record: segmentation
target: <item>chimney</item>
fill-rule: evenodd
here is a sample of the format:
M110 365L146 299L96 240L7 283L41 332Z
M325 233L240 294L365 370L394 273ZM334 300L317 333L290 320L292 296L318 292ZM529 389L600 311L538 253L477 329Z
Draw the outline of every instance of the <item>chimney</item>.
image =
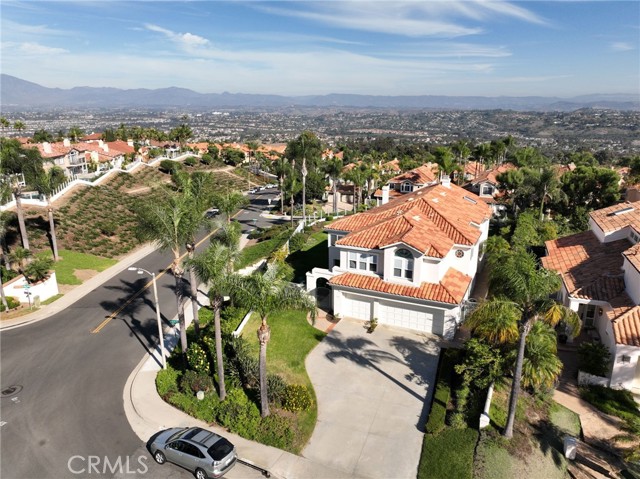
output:
M102 139L99 139L98 141L98 145L101 149L103 147L103 143L104 143Z
M132 139L128 139L127 141L127 145L131 147L134 147L134 141Z
M44 153L51 154L52 152L51 144L48 142L43 142L42 145Z
M445 174L441 176L441 180L440 181L442 185L450 189L451 181L449 176Z
M104 152L108 153L109 151L109 147L107 142L103 142L103 144L101 146Z
M68 138L64 138L63 141L63 146L68 147L72 146L71 145L70 140Z
M389 201L389 187L390 186L386 185L382 187L382 205L387 204Z

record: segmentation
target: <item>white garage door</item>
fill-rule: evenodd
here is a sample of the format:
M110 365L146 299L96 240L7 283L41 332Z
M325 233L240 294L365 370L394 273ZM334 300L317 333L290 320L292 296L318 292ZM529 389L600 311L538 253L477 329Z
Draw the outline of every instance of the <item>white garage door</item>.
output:
M432 332L433 315L424 311L413 309L407 306L399 307L391 303L387 303L381 302L379 306L379 320L381 324L386 324L421 331Z
M344 297L345 309L345 316L363 320L371 320L371 301L347 294L346 293Z

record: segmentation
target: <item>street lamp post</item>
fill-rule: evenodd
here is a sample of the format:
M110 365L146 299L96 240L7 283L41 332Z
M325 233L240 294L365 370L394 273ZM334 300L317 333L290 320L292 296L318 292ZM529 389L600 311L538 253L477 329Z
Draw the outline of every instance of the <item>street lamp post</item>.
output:
M148 273L152 278L153 289L154 295L154 303L156 314L158 327L159 337L159 347L161 354L162 361L162 365L163 369L166 369L166 362L164 342L163 332L162 328L157 289L156 281L156 277L155 273L150 272L145 269L133 266L128 268L129 271L135 271L139 274Z

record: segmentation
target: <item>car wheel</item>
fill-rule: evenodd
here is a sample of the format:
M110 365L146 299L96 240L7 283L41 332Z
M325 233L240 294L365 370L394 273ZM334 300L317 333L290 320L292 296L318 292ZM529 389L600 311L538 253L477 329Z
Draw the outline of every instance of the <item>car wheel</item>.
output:
M195 473L195 477L198 479L208 479L208 477L205 471L201 469L196 469Z
M154 455L154 457L155 461L159 464L163 464L166 462L166 458L164 454L160 451L157 451Z

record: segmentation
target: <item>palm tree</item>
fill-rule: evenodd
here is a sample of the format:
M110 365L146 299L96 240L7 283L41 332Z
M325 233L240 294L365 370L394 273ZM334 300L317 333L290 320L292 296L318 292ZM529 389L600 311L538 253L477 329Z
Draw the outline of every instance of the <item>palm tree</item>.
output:
M477 169L478 163L485 165L490 158L491 154L491 147L490 143L481 143L475 148L476 164L476 169L475 176L478 177L478 171Z
M336 156L334 156L327 161L324 169L326 174L328 175L332 185L333 205L333 216L337 215L338 211L337 194L337 182L341 175L344 167L342 159Z
M212 194L212 202L225 216L228 224L230 222L234 212L246 204L248 200L241 192L234 190L229 190L219 193Z
M261 409L262 418L270 415L268 398L266 362L267 345L270 339L270 328L267 322L268 316L275 311L283 309L292 309L308 311L314 320L316 313L315 302L306 292L293 284L283 281L279 276L279 266L271 263L264 274L257 272L243 279L240 285L235 291L235 295L240 303L258 313L261 318L261 325L257 332L260 345L259 366Z
M562 371L562 362L557 355L557 333L551 326L543 322L535 322L532 326L531 330L526 340L525 353L523 364L522 379L522 383L523 387L533 389L548 389L552 387L555 381Z
M353 168L345 174L345 178L353 183L354 187L353 212L357 212L356 211L361 202L362 187L367 180L367 173L358 167Z
M76 143L80 137L84 135L84 131L78 126L73 125L75 126L70 127L68 134L70 138L73 143Z
M240 282L238 274L230 274L229 267L232 263L234 255L234 248L226 245L219 241L212 241L207 250L194 258L188 261L189 268L194 271L199 280L208 286L210 302L214 312L214 328L217 371L218 375L219 395L221 401L225 400L226 395L222 349L220 314L225 296L231 293Z
M188 347L187 342L184 308L184 283L183 279L184 269L181 263L181 247L192 240L195 234L205 221L204 215L197 211L195 207L193 197L189 194L172 191L164 188L159 190L157 195L143 204L137 211L138 226L137 231L139 239L153 242L162 250L170 250L173 254L171 270L175 280L175 290L180 328L180 337L183 356L186 352Z
M274 174L278 177L280 193L281 209L281 214L284 215L284 182L291 169L288 160L284 157L278 157L272 164Z
M66 176L64 171L61 167L54 166L48 172L43 170L42 174L38 177L36 184L36 188L39 193L45 196L47 203L47 208L54 261L59 261L55 224L51 199L56 190L66 181Z
M10 125L10 124L9 120L5 117L0 117L0 127L3 131L9 127Z
M14 251L9 254L9 262L18 264L17 269L21 274L23 274L29 259L32 255L30 250L17 246Z
M535 257L522 249L501 248L492 250L489 257L490 281L494 296L477 307L467 320L469 327L488 338L510 341L515 339L514 324L518 330L518 343L514 374L509 404L507 423L503 435L508 438L512 437L515 418L516 406L521 384L527 336L536 322L541 321L553 326L563 322L571 327L574 335L580 334L580 320L576 313L552 300L549 295L560 290L560 279L555 273L538 267ZM487 333L493 330L492 337Z
M25 123L19 120L17 120L16 122L15 120L13 127L16 131L20 132L24 130L26 127Z
M434 152L435 161L439 166L440 172L451 177L454 171L459 171L460 167L456 161L453 153L450 148L441 146L436 148Z

